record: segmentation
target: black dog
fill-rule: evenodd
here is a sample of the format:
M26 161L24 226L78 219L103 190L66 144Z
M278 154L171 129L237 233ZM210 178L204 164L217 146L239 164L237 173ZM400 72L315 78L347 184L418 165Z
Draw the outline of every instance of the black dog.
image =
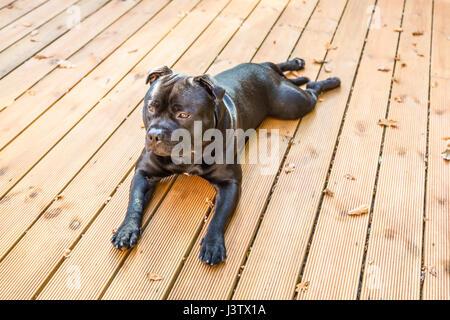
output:
M245 130L258 127L267 116L285 119L297 119L312 111L321 92L338 87L341 81L337 78L330 78L324 81L310 82L307 78L287 79L282 72L304 69L304 60L298 58L280 64L268 63L243 63L214 77L207 75L192 77L176 73L165 66L151 71L146 80L151 85L144 99L143 118L146 130L146 146L137 163L134 178L131 186L129 203L125 219L112 238L113 245L119 249L128 249L136 244L141 233L141 221L143 212L153 193L156 185L161 178L174 174L187 173L201 176L213 185L216 190L215 211L201 246L200 258L204 263L212 265L218 264L226 258L224 235L227 224L235 210L239 199L242 173L239 163L229 164L176 164L172 161L171 152L174 146L171 135L174 130L183 128L194 134L194 121L201 121L203 131L215 127L225 133L226 128L239 128ZM306 91L296 87L308 82Z

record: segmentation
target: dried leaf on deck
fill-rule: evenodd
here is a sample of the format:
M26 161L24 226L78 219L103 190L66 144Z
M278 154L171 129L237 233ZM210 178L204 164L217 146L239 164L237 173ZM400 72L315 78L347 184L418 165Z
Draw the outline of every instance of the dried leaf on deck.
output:
M377 124L381 126L396 128L398 128L398 122L394 120L386 119L379 119Z
M146 277L148 280L155 281L159 281L163 279L160 275L157 274L152 272L148 272L147 274L146 272Z
M328 50L335 50L339 47L336 46L333 46L331 43L327 42L326 44L325 42L325 48Z
M46 59L50 58L44 55L37 55L35 56L34 57L34 58L40 60Z
M369 207L366 205L362 205L354 209L347 212L347 215L353 216L366 214L367 213L369 212Z
M318 59L314 58L313 62L316 64L323 64L329 62L326 60L322 59Z
M305 282L298 283L296 286L295 290L297 293L302 292L304 292L308 290L309 285L309 281L305 281Z
M377 70L379 71L386 72L390 71L391 69L383 65L381 66L379 66Z
M70 62L71 61L63 60L58 60L57 65L60 68L70 69L71 68L75 68L75 65Z
M441 154L442 158L448 161L450 161L450 148L448 148L443 152Z
M71 250L69 249L65 249L64 252L64 257L68 258L70 256Z
M285 165L285 169L284 167L286 173L288 173L292 172L295 168L295 164L293 163L289 163Z
M345 178L349 180L352 180L353 181L357 179L352 175L347 173L347 174L344 175Z

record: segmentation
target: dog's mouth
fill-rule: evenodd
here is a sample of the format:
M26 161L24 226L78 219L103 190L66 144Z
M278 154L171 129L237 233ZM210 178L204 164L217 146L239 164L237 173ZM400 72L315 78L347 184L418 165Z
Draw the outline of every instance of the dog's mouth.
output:
M151 151L155 154L159 156L171 156L172 149L173 147L161 142L162 143L152 144L147 142L145 145L146 151L149 152Z

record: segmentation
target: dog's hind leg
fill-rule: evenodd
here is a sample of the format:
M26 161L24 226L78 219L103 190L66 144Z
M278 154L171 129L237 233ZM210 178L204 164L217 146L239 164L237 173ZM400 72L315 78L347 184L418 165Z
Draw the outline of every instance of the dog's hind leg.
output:
M285 79L294 84L298 86L302 85L309 82L310 80L306 77L301 77L293 79L287 78L284 74L283 72L292 71L296 71L304 69L305 63L304 59L296 58L282 63L276 64L269 62L261 63L262 66L269 68L276 72Z
M307 85L307 90L308 90L315 94L316 97L320 95L323 92L334 89L340 86L340 79L336 77L332 77L334 78L329 78L325 80L321 81L313 82L309 82Z
M275 65L283 72L290 71L298 71L304 69L305 65L305 61L303 59L299 58L294 58L294 59L281 63Z

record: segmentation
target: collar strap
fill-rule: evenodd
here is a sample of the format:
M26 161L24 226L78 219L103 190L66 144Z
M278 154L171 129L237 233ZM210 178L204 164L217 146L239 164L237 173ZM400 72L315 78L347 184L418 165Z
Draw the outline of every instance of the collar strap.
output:
M238 128L237 127L237 115L236 108L234 103L227 93L224 94L223 101L225 106L229 114L231 124L231 128L234 129Z

